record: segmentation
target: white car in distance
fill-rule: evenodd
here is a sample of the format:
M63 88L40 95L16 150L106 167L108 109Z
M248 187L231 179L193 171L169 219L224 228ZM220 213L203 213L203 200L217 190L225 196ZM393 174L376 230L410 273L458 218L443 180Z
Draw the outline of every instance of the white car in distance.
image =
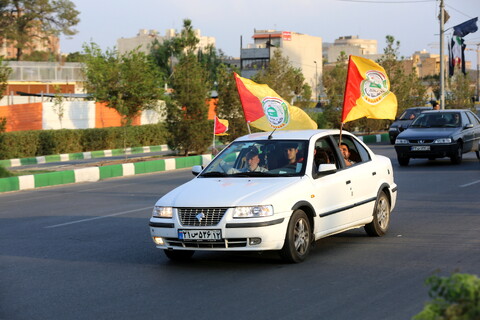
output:
M166 194L156 202L149 225L152 238L157 247L164 250L167 257L173 260L189 260L196 251L254 251L277 250L286 262L301 262L308 256L313 241L354 228L364 227L369 236L383 236L388 230L391 212L396 204L397 190L390 158L375 154L358 138L348 132L342 131L342 145L339 144L340 130L299 130L256 133L240 137L230 144L205 167L195 166L192 170L196 177ZM344 159L341 148L348 149L348 161Z

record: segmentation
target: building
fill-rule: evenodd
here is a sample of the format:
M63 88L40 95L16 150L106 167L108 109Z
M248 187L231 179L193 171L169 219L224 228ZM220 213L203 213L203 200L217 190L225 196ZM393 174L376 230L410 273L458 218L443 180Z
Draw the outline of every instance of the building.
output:
M329 44L325 57L328 63L335 63L343 51L347 56L352 55L363 57L374 60L379 57L378 52L378 47L377 40L358 39L358 36L342 36L335 40L333 44Z
M137 35L137 36L130 38L121 38L117 40L117 48L120 54L124 54L137 48L142 52L149 53L152 42L156 39L159 43L163 43L165 40L169 40L178 36L179 34L173 29L167 29L164 36L159 35L158 31L152 30L141 29ZM201 36L201 32L198 28L194 30L196 37L200 40L197 48L203 49L210 45L215 46L215 37Z
M283 56L288 58L293 67L301 69L306 81L312 88L312 93L317 97L320 93L322 73L322 38L294 32L288 31L266 30L254 30L253 39L254 43L249 45L244 49L242 44L240 60L242 77L250 78L263 68L267 67L274 50L281 49Z
M49 36L48 40L40 39L36 37L32 37L29 44L22 50L24 55L28 55L36 51L43 52L47 52L51 53L55 55L59 55L60 51L59 38L55 36ZM16 43L4 38L0 37L0 56L3 56L4 59L16 59L18 50L16 47Z

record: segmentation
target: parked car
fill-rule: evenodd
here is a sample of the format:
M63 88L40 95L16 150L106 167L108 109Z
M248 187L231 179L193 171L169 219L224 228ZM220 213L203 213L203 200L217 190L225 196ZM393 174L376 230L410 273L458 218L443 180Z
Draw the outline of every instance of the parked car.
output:
M472 111L463 109L457 110L442 110L426 111L420 114L413 122L410 127L398 135L395 142L395 147L398 161L401 166L408 166L410 158L427 158L434 161L437 158L450 157L452 163L457 164L461 163L463 154L468 152L475 151L478 159L480 159L479 149L480 137L480 120Z
M364 143L348 132L343 131L342 140L349 148L352 165L346 163L339 148L339 130L302 130L255 133L241 137L230 144L203 169L199 166L193 167L192 171L196 177L165 195L156 202L149 225L152 238L157 248L163 249L167 257L173 260L187 260L197 251L254 251L277 250L287 262L301 262L306 258L314 241L327 236L363 226L369 236L382 236L388 231L391 210L395 207L397 191L390 159L373 153Z
M389 128L389 135L390 143L393 145L398 134L408 128L413 121L421 112L432 109L432 107L414 107L406 109L394 122L393 122Z

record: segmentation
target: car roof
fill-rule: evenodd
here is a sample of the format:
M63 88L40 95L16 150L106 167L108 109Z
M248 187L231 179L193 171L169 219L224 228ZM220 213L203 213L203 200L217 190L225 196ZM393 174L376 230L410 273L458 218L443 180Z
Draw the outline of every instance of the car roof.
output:
M240 137L236 141L261 140L309 140L312 136L317 135L321 136L326 135L339 134L341 130L335 129L322 129L318 130L284 130L272 132L262 132L250 134ZM350 133L346 131L343 131L342 134L350 135ZM271 138L269 139L270 134Z
M460 112L466 112L470 110L462 109L446 109L444 110L431 110L423 112L424 113L428 114L429 113L443 113Z
M429 110L433 108L431 107L412 107L410 108L405 109L407 110Z

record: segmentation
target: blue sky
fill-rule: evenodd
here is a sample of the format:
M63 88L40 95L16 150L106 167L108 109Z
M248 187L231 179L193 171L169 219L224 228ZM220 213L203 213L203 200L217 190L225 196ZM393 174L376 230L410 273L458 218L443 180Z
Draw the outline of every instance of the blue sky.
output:
M61 50L65 53L82 51L82 45L91 41L95 42L103 49L116 47L116 39L134 37L140 29L156 29L162 36L169 27L180 31L185 18L191 18L194 28L201 30L202 35L215 37L217 46L230 56L239 57L241 35L244 44L251 43L254 29L272 29L296 32L321 37L324 42L332 42L340 36L357 35L362 39L377 39L379 53L383 52L386 35L391 35L400 41L400 53L404 56L409 56L416 51L424 49L432 53L439 53L439 0L433 0L232 0L76 0L72 0L80 12L81 21L77 27L78 33L70 39L61 37ZM451 18L445 25L446 33L445 42L453 31L446 29L480 15L480 0L444 0L445 7ZM466 36L467 47L476 50L475 44L480 42L480 30ZM467 59L476 67L477 56L475 51L467 51Z

